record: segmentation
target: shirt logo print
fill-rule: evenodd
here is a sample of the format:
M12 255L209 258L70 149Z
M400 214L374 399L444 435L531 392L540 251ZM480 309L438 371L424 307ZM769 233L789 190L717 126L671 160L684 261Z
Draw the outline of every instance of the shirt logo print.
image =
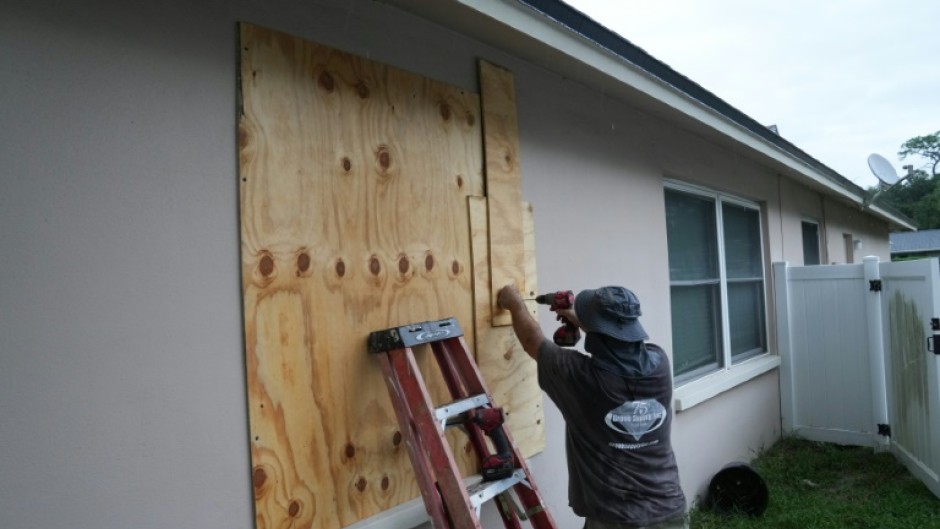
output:
M627 401L609 412L604 419L608 427L618 432L632 436L634 440L639 440L642 436L655 430L662 426L667 416L668 412L664 406L654 399L646 399L637 401Z

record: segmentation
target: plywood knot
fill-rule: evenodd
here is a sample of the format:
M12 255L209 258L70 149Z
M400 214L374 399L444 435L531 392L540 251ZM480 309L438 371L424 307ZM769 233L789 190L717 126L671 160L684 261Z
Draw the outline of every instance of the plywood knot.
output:
M259 270L263 277L268 277L273 273L274 269L274 263L273 258L269 255L264 255L261 259L259 265Z
M367 259L365 263L365 276L372 285L376 287L381 287L388 279L388 272L386 269L386 263L376 254L371 254Z
M393 434L393 435L392 439L393 445L397 447L401 444L403 438L401 432L397 431Z
M462 188L464 183L464 180L462 175L458 174L456 178L457 187L460 188Z
M269 283L276 275L276 271L275 260L272 254L265 250L261 252L256 270L257 274L256 279L265 284Z
M376 151L376 158L383 172L387 171L390 167L392 162L391 154L390 154L388 146L383 144L378 147Z
M355 456L356 450L353 444L348 442L345 448L345 455L347 459L351 459Z
M370 95L370 90L368 86L364 81L360 81L356 86L356 91L361 99L367 99Z
M328 92L333 92L335 84L332 75L327 71L322 71L318 78L318 82L321 87Z
M288 509L288 515L293 518L296 518L300 514L301 510L301 503L295 499L290 502Z
M344 156L341 162L343 170L345 173L349 173L351 170L352 165L351 162L350 158Z
M434 264L434 259L433 255L429 252L428 252L425 258L424 264L427 271L429 272L433 269L435 262Z
M302 276L309 275L311 268L311 258L308 252L302 251L297 257L297 276Z
M383 475L382 479L381 480L381 489L384 491L388 490L390 483L390 481L388 475Z
M250 135L246 126L242 122L238 126L238 142L240 150L243 150L249 145Z
M356 489L360 492L364 492L367 486L367 480L363 477L361 475L355 484Z
M261 489L264 485L267 479L267 474L264 469L260 467L256 467L252 474L252 484L255 489Z
M441 116L444 121L449 121L451 117L451 108L447 103L442 101L439 105L439 111Z

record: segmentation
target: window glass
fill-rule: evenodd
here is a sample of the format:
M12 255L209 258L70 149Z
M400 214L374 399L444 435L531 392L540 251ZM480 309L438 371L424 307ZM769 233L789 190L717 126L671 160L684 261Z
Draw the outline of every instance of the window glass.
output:
M719 368L722 362L720 320L717 316L720 312L719 287L718 282L708 285L672 287L671 291L672 309L673 362L676 375L703 371L708 373Z
M748 205L719 193L668 187L665 191L668 254L670 281L674 373L677 381L690 380L714 371L729 368L733 363L767 351L763 256L760 211L756 205Z
M670 275L671 280L697 280L718 278L717 237L715 230L715 200L708 198L667 190L666 210Z
M802 221L802 237L804 265L816 265L820 264L820 251L819 226L814 222Z
M763 285L761 281L745 281L741 282L730 282L728 286L729 314L729 322L732 358L736 361L752 355L764 352L766 347L764 324L764 310Z
M758 211L735 204L723 203L722 208L724 235L725 260L728 278L756 278L762 276L761 243L759 215Z

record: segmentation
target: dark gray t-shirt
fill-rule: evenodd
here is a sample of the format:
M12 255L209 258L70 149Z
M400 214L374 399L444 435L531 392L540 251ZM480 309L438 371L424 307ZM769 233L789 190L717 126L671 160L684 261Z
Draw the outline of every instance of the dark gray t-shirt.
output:
M677 517L685 512L686 504L679 482L677 466L670 442L672 385L670 363L662 349L652 343L646 346L648 354L661 356L653 372L642 376L626 377L597 368L590 357L545 340L539 348L538 369L539 385L559 408L566 422L566 447L569 478L569 502L576 515L610 523L622 523L640 526L654 524Z

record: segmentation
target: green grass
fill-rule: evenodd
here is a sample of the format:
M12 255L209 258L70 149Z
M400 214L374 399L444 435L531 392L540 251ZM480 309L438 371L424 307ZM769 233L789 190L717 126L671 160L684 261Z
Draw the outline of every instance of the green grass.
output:
M696 507L691 514L690 529L771 529L940 529L940 500L915 478L889 453L875 453L869 448L846 447L786 438L760 456L750 464L764 479L771 494L766 512L760 517L752 518L742 515L719 515Z

